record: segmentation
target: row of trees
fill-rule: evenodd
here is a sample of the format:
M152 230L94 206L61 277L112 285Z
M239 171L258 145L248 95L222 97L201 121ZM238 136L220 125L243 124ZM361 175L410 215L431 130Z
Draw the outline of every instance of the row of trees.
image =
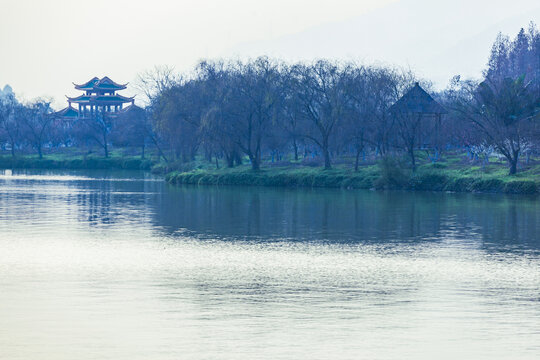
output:
M150 108L158 131L173 149L176 156L187 161L202 151L208 157L225 158L229 167L246 155L254 169L259 169L263 154L273 159L288 155L298 161L300 154L323 158L325 168L331 168L332 160L345 156L355 156L355 170L366 153L384 156L391 152L403 152L408 154L413 171L416 166L415 154L420 150L427 152L430 159L436 161L443 150L450 148L497 154L507 160L511 174L516 173L520 158L537 153L540 142L539 124L540 92L540 36L535 25L531 24L527 32L522 29L513 41L501 34L497 38L482 80L465 80L455 77L448 88L434 95L449 113L439 122L437 117L412 112L403 117L390 110L392 106L417 80L410 71L384 66L366 66L350 63L320 61L310 64L288 64L263 57L250 62L202 62L189 78L174 77L165 69L144 76L142 83L149 85ZM429 83L423 81L423 87L429 89Z
M540 35L532 23L528 31L522 30L513 41L500 34L493 47L487 68L481 81L453 79L448 89L433 95L449 113L441 120L428 114L398 114L391 108L418 80L412 72L387 66L366 66L350 62L346 63L321 60L311 63L290 64L262 57L249 61L203 61L188 75L179 75L167 68L157 68L140 76L139 86L149 99L146 110L136 107L114 118L98 112L94 117L69 123L53 115L48 102L40 100L26 105L19 104L13 96L0 99L0 142L14 153L16 149L31 147L42 157L43 147L85 147L100 146L107 157L110 145L139 147L144 157L144 149L150 145L164 161L191 161L200 155L219 166L222 161L231 168L247 159L256 171L265 160L321 161L327 170L339 159L353 157L355 170L366 156L385 156L391 153L407 153L412 169L416 167L416 155L421 149L435 162L445 149L490 149L508 160L510 172L515 174L521 157L537 152L540 136L538 129L538 111L540 107ZM424 88L430 90L429 82L421 81Z
M224 158L229 166L233 166L244 156L248 158L253 169L258 170L265 154L277 160L290 153L296 161L300 156L315 155L323 159L325 168L331 168L333 156L354 153L357 158L369 148L382 154L402 145L396 133L395 119L389 115L389 109L414 80L414 76L410 73L390 68L360 66L350 63L345 64L321 60L311 64L298 64L290 65L263 57L248 62L204 62L199 65L193 77L175 82L152 97L151 109L156 128L173 150L176 157L189 161L201 150L207 157Z
M141 147L143 158L148 136L151 132L145 127L150 127L146 110L136 107L130 111L113 116L100 112L91 117L70 120L63 117L52 110L50 100L40 99L24 104L19 102L13 93L7 93L0 97L0 145L3 150L9 150L13 158L18 151L27 151L31 148L42 159L45 148L50 149L77 147L91 152L95 146L102 147L105 157L109 156L110 145L121 147Z
M20 104L12 93L8 93L0 98L0 139L4 148L9 147L12 155L15 156L16 150L25 146L29 146L35 149L41 158L43 154L43 146L47 143L62 142L64 137L61 133L61 126L54 124L55 119L49 115L52 111L50 107L50 102L38 100L26 105Z

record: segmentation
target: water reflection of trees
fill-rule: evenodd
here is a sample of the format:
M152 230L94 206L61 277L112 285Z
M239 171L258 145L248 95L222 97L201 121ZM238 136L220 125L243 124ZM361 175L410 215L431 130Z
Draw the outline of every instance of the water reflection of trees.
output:
M79 210L78 215L78 222L86 222L91 225L115 223L115 217L112 213L111 208L113 197L110 187L110 183L102 182L97 185L97 189L92 189L92 191L82 192L77 193L76 198L77 209Z
M102 181L76 181L72 185L79 190L75 194L75 201L78 211L78 221L92 225L121 223L128 224L131 222L140 222L145 218L146 210L154 204L152 195L161 191L163 184L152 179L149 181L140 180L112 181L106 179Z
M218 187L169 187L157 200L154 221L170 233L183 229L214 237L292 239L340 242L359 241L415 241L441 238L447 234L457 238L480 237L487 243L495 243L538 245L536 237L539 229L539 205L535 199L494 195L412 193L326 190Z

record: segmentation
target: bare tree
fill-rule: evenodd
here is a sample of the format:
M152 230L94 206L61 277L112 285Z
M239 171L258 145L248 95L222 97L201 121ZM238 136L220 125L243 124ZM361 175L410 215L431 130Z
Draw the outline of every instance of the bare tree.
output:
M193 160L201 143L199 134L200 124L202 113L206 108L203 103L203 98L201 97L202 85L197 79L182 82L162 92L160 96L156 98L152 106L153 120L153 124L155 129L170 147L175 157L184 162Z
M181 82L181 76L175 72L174 68L166 65L156 66L153 69L144 71L137 76L137 79L134 85L137 90L144 96L147 104L151 104L154 98L160 94Z
M476 127L483 137L483 141L492 146L505 157L509 164L509 173L512 175L516 173L519 159L528 143L533 142L534 136L537 132L540 103L540 94L532 90L531 82L526 83L523 75L516 79L506 78L499 81L488 79L478 84L472 81L465 82L461 91L454 93L458 110Z
M302 111L301 104L297 101L297 97L295 93L295 82L294 73L289 66L284 72L283 84L284 88L282 112L279 117L278 126L284 132L284 136L291 144L293 151L294 160L299 161L299 148L302 144L304 139L303 135L304 131L302 121Z
M121 146L128 146L139 147L141 150L141 159L145 159L145 151L147 144L151 139L152 130L148 115L145 109L133 105L123 111L118 113L113 129L111 133L111 137L114 143Z
M231 74L224 62L220 61L216 62L205 62L200 63L197 70L199 78L205 86L201 95L205 100L208 105L201 119L201 135L206 147L211 149L216 157L224 156L228 167L232 168L236 164L241 163L240 151L233 138L234 133L231 106L234 106L232 100Z
M240 149L249 159L253 170L259 170L265 141L269 138L270 129L278 115L282 100L283 92L280 65L265 57L261 57L253 61L245 63L239 62L224 64L202 64L203 76L212 79L219 88L214 92L215 100L205 115L204 127L207 134L212 134L226 138L224 145L230 142L235 146L226 145L222 148Z
M265 57L261 57L252 62L244 64L238 63L237 83L235 101L237 105L234 110L235 130L239 136L234 137L239 148L249 157L253 170L259 170L261 162L261 154L263 147L263 143L268 137L272 123L278 114L283 92L281 75L279 69L279 65Z
M18 103L13 94L2 98L0 98L0 140L7 142L11 149L11 153L12 157L15 157L15 151L21 140L21 123L17 120L21 117L17 114L24 110L22 105Z
M367 92L366 97L363 101L364 111L369 118L368 122L372 124L372 133L370 141L380 155L386 155L391 149L392 145L395 144L395 117L390 113L390 108L399 98L401 91L399 84L400 80L400 75L396 69L380 67L369 67L364 70Z
M339 124L343 119L346 109L346 103L345 84L350 67L327 61L321 60L311 65L300 64L293 66L293 72L295 79L295 93L302 112L302 118L306 124L303 136L312 141L321 149L324 159L324 169L331 169L330 144Z
M114 117L100 110L96 110L89 115L78 119L73 128L73 132L76 138L78 138L80 142L89 141L89 140L93 142L103 149L105 158L109 158L109 152L110 134L113 128Z
M23 132L26 139L37 152L41 160L43 156L43 146L48 141L49 133L54 117L51 115L52 111L49 101L39 99L28 105L23 107L17 112L16 119L21 122Z
M372 89L370 85L369 69L359 66L353 68L346 84L349 108L345 123L342 127L344 131L344 140L348 143L352 144L355 150L355 162L354 167L355 171L359 171L359 165L360 155L365 151L366 147L371 140L374 125L373 118L373 113L375 110L372 103Z

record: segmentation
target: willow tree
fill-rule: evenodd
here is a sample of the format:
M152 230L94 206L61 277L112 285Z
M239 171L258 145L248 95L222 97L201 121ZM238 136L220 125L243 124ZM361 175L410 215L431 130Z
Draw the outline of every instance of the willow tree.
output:
M347 110L347 80L351 72L351 67L324 60L320 60L313 64L299 64L294 66L291 74L296 78L294 92L302 113L302 118L305 124L303 136L317 145L323 154L325 169L331 169L330 144L340 125L344 121Z

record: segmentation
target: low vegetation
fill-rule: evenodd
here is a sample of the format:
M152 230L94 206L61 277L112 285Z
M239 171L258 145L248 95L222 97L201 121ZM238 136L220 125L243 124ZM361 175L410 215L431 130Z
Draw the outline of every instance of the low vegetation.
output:
M148 159L142 159L138 156L115 153L106 158L102 156L93 154L87 155L67 154L56 154L42 155L41 159L38 155L20 155L15 157L4 155L0 155L0 168L7 169L102 169L114 169L137 170L150 170L155 163Z
M213 169L201 164L192 164L192 168L168 172L165 179L172 184L267 186L308 187L323 187L353 189L399 190L497 193L520 194L537 194L540 190L540 162L529 166L515 175L508 175L504 164L497 162L486 165L473 165L463 162L465 155L453 154L437 163L423 163L414 173L402 158L386 157L373 164L363 166L356 172L351 169L352 164L336 166L332 169L326 170L316 167L304 167L292 164L268 167L255 171L246 165L233 168ZM157 170L163 170L158 165Z

